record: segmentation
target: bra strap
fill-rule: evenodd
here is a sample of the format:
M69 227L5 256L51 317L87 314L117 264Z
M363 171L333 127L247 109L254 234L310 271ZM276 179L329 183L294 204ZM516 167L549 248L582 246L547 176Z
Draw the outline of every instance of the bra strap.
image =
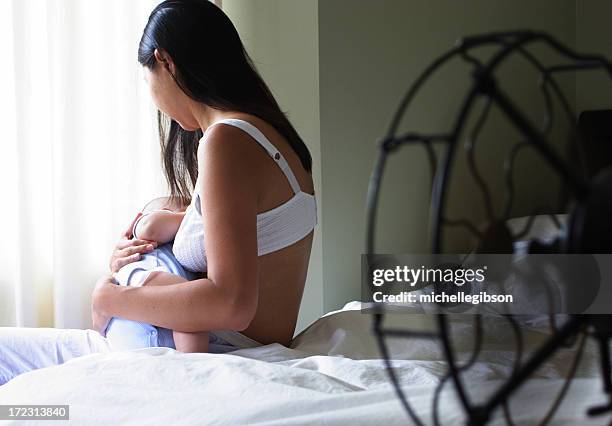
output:
M238 119L222 119L214 123L207 128L201 140L204 140L204 137L210 128L217 123L222 123L238 127L247 133L257 141L268 153L276 163L277 163L288 180L294 194L301 192L299 184L289 165L284 157L257 127L246 121Z

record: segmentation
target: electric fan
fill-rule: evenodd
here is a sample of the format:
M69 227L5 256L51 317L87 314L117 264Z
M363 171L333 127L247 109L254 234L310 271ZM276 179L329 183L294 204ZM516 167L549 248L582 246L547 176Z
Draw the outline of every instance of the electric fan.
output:
M571 128L569 139L573 157L580 165L584 165L582 148L576 142L576 116L556 77L560 74L600 69L612 79L612 63L603 56L577 53L546 33L527 31L500 32L464 37L450 50L431 63L411 86L394 115L386 135L378 141L378 155L370 180L367 199L366 255L377 254L374 246L376 217L383 174L388 156L405 146L419 145L425 148L432 171L432 187L430 212L431 254L444 254L443 233L447 226L461 226L475 235L477 250L512 254L516 240L527 235L533 219L528 220L522 233L514 233L507 224L516 194L512 179L517 152L528 147L534 150L560 179L568 207L568 219L552 241L527 240L527 253L591 254L612 252L612 166L605 167L594 176L588 176L584 169L574 167L554 149L550 141L553 118L553 100L558 101ZM483 325L481 315L474 315L475 342L472 357L460 366L455 355L447 313L441 311L435 315L437 330L431 334L384 328L384 309L376 309L373 315L373 330L398 397L411 420L420 426L424 421L417 416L399 385L396 374L391 366L386 337L438 339L449 370L439 383L433 396L432 421L438 425L438 400L442 388L448 382L452 383L469 425L487 424L495 410L501 408L509 424L513 424L507 400L558 348L576 344L576 356L566 382L542 423L550 420L561 400L578 363L588 335L599 343L603 388L608 397L608 404L589 408L588 415L601 415L612 411L612 388L608 341L612 335L612 315L571 314L561 325L555 325L551 315L553 334L523 362L518 362L509 378L484 401L474 402L464 382L464 375L477 360L482 344ZM462 58L471 70L471 84L450 127L450 131L428 134L414 132L398 133L399 125L420 90L450 59ZM474 159L474 151L479 134L492 106L497 108L522 137L505 158L505 204L498 218L493 212L490 190ZM464 133L469 133L469 143L464 144L468 168L482 196L488 214L487 225L480 228L468 220L451 220L445 215L453 162L459 150ZM545 115L541 127L536 127L527 115L499 85L498 71L509 58L517 56L526 61L540 75L539 88L545 104ZM534 45L549 49L563 59L563 63L551 66L543 63L530 49ZM468 128L468 119L478 100L484 100L484 108L479 112L474 128ZM512 315L504 315L515 332L520 352L521 328ZM473 53L482 46L495 50L489 59L483 60ZM600 88L612 92L612 85ZM550 215L555 219L551 212L533 211ZM612 283L602 282L604 288ZM442 154L439 160L438 147Z

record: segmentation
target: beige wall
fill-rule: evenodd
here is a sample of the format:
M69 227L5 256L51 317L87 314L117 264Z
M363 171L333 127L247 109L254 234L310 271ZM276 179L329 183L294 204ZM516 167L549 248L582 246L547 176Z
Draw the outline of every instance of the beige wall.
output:
M320 131L319 127L318 46L318 4L316 0L222 0L223 8L237 28L248 52L282 108L310 149L313 159L313 176L317 195L319 225L316 227L308 277L297 326L296 333L323 314L323 300L321 214L322 209Z

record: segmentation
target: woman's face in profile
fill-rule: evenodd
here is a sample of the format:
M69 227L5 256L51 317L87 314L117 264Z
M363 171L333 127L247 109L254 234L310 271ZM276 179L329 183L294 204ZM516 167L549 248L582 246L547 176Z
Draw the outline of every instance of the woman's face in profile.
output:
M156 49L156 57L158 60L153 71L146 66L143 67L143 77L149 88L151 97L158 109L173 119L184 129L190 131L196 130L200 128L191 111L191 100L180 88L172 76L171 71L175 72L173 62L166 56L158 55Z

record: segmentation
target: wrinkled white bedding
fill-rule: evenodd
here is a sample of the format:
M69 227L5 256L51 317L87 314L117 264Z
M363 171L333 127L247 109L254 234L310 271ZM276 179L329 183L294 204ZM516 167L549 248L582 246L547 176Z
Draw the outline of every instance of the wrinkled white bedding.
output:
M236 351L229 354L183 354L167 348L150 348L131 351L94 354L71 360L64 364L23 374L0 388L0 404L70 404L70 424L126 424L305 425L316 424L335 425L410 424L390 384L371 331L371 316L359 312L359 302L352 302L340 310L325 315L295 338L291 348L276 344ZM389 341L396 370L404 390L413 406L427 424L431 423L431 398L438 379L446 370L437 342L425 340L394 339ZM510 371L514 352L511 329L502 318L487 322L488 340L480 359L467 378L474 400L486 397ZM535 378L512 399L511 408L516 424L536 424L556 394L573 356L571 350L565 350L539 370ZM587 407L603 401L594 348L589 345L564 403L554 418L553 424L604 424L604 418L587 419L584 413ZM470 316L458 316L453 323L453 333L459 351L466 359L471 349L473 331ZM451 385L442 393L440 417L442 424L461 424L462 414ZM391 315L388 324L404 325L410 320L411 328L423 330L434 329L429 316ZM544 332L534 329L526 333L526 348L532 347L545 337ZM498 412L494 424L506 424Z

